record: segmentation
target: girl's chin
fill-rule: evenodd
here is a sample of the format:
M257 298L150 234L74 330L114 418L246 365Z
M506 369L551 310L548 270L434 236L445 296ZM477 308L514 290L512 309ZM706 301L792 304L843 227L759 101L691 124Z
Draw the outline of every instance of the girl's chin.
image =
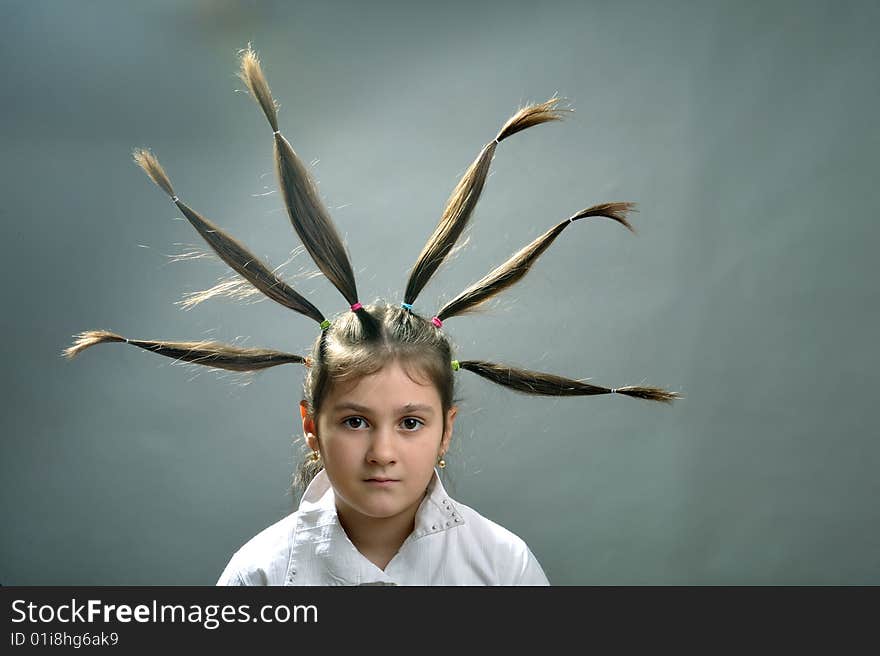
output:
M406 503L392 499L360 499L354 504L349 504L350 510L355 512L364 517L377 520L386 519L390 519L413 510L418 504Z

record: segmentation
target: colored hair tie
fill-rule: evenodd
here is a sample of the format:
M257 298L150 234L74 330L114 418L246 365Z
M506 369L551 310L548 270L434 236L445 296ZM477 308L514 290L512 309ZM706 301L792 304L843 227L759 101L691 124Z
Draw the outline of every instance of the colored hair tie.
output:
M355 312L363 307L361 303L359 302L354 303L356 304L351 305L351 312Z
M458 371L460 368L460 364L458 360L452 360L452 367L453 371Z
M331 324L330 320L325 319L325 320L321 322L320 327L322 331L327 329Z
M173 203L178 203L179 201L179 200L178 196L174 195L171 199Z
M432 323L438 328L442 328L443 322L436 316L434 316L431 320Z
M407 303L403 302L400 306L406 309L410 312L412 312L412 308L413 308L412 304Z

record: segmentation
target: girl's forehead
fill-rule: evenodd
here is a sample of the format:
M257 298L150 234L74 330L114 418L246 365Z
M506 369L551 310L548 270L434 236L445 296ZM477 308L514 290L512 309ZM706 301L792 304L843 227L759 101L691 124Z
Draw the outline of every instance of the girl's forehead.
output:
M440 394L428 376L413 367L404 368L399 362L393 361L374 373L362 376L346 381L340 381L333 384L327 397L329 406L345 401L378 408L395 407L408 403L440 405Z

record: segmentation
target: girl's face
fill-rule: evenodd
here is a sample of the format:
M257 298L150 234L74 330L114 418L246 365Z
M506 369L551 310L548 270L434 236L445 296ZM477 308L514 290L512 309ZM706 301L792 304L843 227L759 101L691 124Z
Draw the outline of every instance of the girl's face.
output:
M309 447L320 452L324 467L335 492L338 511L343 519L357 517L379 519L395 517L416 511L424 495L438 459L447 450L457 409L453 407L447 412L445 432L443 428L443 414L439 392L428 380L413 381L397 361L393 361L376 373L345 384L335 384L323 402L317 425L307 416L303 423Z

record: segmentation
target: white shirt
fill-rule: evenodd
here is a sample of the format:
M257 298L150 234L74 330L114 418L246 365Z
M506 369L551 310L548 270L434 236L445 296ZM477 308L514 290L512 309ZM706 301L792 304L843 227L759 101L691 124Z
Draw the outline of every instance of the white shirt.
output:
M338 519L334 493L326 473L322 470L312 481L304 493L298 510L256 535L234 554L216 585L447 585L550 585L542 569L524 541L506 529L485 518L471 508L448 497L435 470L426 495L416 512L414 529L383 571L359 552L347 536Z

